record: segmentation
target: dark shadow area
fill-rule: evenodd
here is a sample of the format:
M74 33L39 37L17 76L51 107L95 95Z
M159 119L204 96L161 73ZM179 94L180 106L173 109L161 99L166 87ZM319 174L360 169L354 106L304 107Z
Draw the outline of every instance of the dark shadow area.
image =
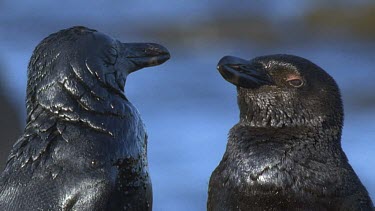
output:
M1 136L0 141L0 169L2 170L4 167L11 148L17 139L20 134L21 130L20 125L18 121L19 119L19 115L16 109L10 102L5 94L6 90L5 90L3 85L5 80L0 73L0 132ZM0 71L2 72L4 71L4 67L0 64Z

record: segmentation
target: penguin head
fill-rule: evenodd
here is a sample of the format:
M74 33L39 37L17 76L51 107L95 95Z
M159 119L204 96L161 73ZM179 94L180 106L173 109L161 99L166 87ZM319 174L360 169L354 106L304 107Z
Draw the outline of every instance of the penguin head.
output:
M258 57L251 60L247 60L230 56L226 56L221 59L218 64L218 69L222 76L229 82L237 86L241 122L249 124L256 127L275 127L298 126L315 126L317 125L330 127L335 126L342 127L343 115L343 108L339 89L333 78L321 68L306 59L296 56L279 54Z
M68 77L70 73L69 69L72 69L78 77L90 87L94 85L90 81L100 82L104 86L116 91L123 92L127 76L131 73L142 68L162 64L170 58L170 54L166 48L160 45L152 43L123 43L95 30L80 26L70 28L65 29L50 35L41 42L35 49L29 65L29 83L34 84L38 82L31 81L36 78L40 78L48 75L50 79L54 76L56 81Z

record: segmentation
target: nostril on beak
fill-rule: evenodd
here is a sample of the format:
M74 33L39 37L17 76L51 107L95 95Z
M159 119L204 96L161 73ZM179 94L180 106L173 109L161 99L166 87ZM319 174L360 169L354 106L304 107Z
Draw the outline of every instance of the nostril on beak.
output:
M146 48L145 53L152 55L158 55L162 53L163 52L159 49L154 47L151 47L147 49Z
M162 46L157 44L152 44L154 45L149 45L148 48L145 49L145 53L151 56L156 56L169 54L169 52L166 48Z

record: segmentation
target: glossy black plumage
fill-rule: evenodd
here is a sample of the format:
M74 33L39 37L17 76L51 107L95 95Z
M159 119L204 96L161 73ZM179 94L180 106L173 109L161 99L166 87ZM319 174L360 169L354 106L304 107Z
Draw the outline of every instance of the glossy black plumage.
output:
M152 190L147 161L147 135L138 111L127 99L123 91L127 75L141 68L160 64L169 59L169 52L161 45L149 43L122 43L94 30L83 27L73 27L50 35L37 46L31 58L28 69L27 100L27 123L24 133L14 145L0 181L0 210L152 210Z
M233 57L224 57L218 64L219 71L226 80L237 86L240 115L240 121L230 130L226 151L220 163L212 174L210 179L207 208L211 211L223 210L227 211L234 210L372 210L373 205L369 195L350 165L341 147L341 135L343 120L343 109L339 89L334 80L321 68L309 61L300 57L289 55L272 55L255 58L249 61Z

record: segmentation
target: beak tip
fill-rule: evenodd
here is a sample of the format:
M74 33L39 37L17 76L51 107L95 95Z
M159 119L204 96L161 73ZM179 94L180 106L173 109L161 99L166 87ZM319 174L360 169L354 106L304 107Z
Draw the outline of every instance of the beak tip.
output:
M126 56L128 60L129 59L132 60L138 67L138 69L146 67L154 66L162 64L171 58L170 53L167 48L159 44L153 43L125 43L122 45L124 45L123 49L126 49L126 51L131 53L130 56Z
M169 50L165 47L159 44L154 43L150 43L148 48L149 52L148 52L150 56L155 57L157 61L156 63L158 63L155 65L159 65L162 64L171 58L171 56Z
M164 55L160 55L159 57L156 65L159 65L164 63L170 59L170 54L162 54Z
M162 45L155 43L148 43L148 48L147 46L146 52L148 51L149 53L159 55L166 55L170 56L170 53L168 49Z

